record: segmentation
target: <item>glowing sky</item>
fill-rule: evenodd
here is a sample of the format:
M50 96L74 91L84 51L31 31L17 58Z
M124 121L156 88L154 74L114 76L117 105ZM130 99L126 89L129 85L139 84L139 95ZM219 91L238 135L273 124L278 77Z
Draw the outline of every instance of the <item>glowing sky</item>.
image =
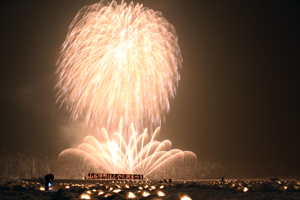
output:
M183 66L180 72L181 78L176 96L170 103L170 111L166 116L166 123L162 126L160 140L168 139L173 142L172 147L192 151L197 154L199 160L212 158L218 161L226 161L246 163L279 163L283 165L299 165L298 153L300 149L299 140L299 87L298 74L300 51L300 6L298 1L275 1L271 3L235 1L230 1L214 3L210 1L154 0L144 0L139 2L152 9L161 11L166 19L176 27L183 59ZM69 123L70 114L55 107L55 64L58 58L61 45L65 39L71 21L82 6L98 2L88 0L44 1L28 1L1 1L0 6L1 46L0 63L1 67L0 78L1 111L0 130L0 149L4 148L9 152L27 151L31 150L42 155L56 155L64 149L69 148L75 141L81 142L83 127L79 122Z

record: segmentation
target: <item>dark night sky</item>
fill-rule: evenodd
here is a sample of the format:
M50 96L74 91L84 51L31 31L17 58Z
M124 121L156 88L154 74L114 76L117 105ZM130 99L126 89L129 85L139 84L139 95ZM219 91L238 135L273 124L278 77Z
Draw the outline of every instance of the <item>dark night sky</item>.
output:
M152 9L161 11L166 19L176 28L184 61L177 95L171 102L171 111L167 115L160 136L161 140L168 138L173 142L173 148L192 151L197 154L198 160L213 159L217 161L225 161L245 163L275 163L288 166L300 166L299 88L300 46L300 1L194 1L172 0L141 0L139 2ZM59 110L55 104L55 70L60 48L67 34L69 25L81 7L98 2L89 0L37 1L21 1L7 0L0 3L0 67L0 95L1 100L0 109L0 148L12 152L27 151L31 150L41 155L57 155L61 151L81 141L84 129L79 121L70 123L68 113Z

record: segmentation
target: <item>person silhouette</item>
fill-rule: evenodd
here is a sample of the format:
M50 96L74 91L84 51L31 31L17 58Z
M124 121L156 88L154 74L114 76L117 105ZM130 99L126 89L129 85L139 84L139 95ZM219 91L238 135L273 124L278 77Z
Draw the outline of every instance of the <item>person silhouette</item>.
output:
M51 186L51 183L54 179L54 175L52 174L47 174L47 176L46 174L44 178L45 180L45 190L48 191L49 189L49 183Z

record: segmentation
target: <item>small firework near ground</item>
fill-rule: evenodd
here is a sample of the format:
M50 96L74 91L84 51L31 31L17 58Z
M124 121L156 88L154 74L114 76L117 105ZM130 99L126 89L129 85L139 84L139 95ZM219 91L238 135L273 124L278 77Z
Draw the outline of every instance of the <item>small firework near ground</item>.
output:
M299 199L300 185L299 181L295 180L275 180L271 181L267 180L226 180L223 182L215 180L187 181L157 182L159 181L106 181L58 180L54 181L53 185L50 191L44 191L43 184L37 181L9 180L3 179L0 182L0 199L58 199L62 200L79 199L151 199L171 200L224 199Z
M92 167L97 167L99 171L103 171L109 173L136 174L142 174L148 178L152 176L159 170L165 169L169 170L180 163L184 165L191 165L196 163L197 159L196 155L190 151L183 151L179 149L171 149L172 141L166 140L160 142L156 139L160 129L158 128L150 138L145 130L145 132L141 134L137 134L133 129L132 133L133 133L128 143L124 142L126 141L123 137L121 132L115 132L115 137L110 140L107 132L104 128L99 135L99 140L92 136L86 136L82 144L79 145L78 148L69 148L60 153L59 158L62 160L71 158L75 156L84 160L84 165ZM122 143L118 141L123 141Z

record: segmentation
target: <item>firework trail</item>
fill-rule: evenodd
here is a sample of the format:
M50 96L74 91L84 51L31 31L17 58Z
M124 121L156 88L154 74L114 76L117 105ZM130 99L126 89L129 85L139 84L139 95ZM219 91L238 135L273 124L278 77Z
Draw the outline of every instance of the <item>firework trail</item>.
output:
M84 163L88 166L92 166L97 167L97 170L107 173L136 174L142 174L146 177L163 168L169 167L168 169L181 162L185 162L185 165L190 164L195 164L196 156L192 151L183 151L179 149L171 149L172 141L166 140L159 142L156 139L161 128L156 129L151 137L148 136L147 129L141 134L137 133L132 123L131 125L131 135L129 140L126 140L123 136L122 130L116 131L112 138L103 127L101 131L98 135L99 139L92 136L87 136L81 144L76 148L70 148L63 151L59 154L59 159L68 158L75 156L84 160Z
M122 117L126 127L133 123L140 130L150 125L157 126L161 124L165 114L170 108L169 99L174 97L180 76L178 70L181 66L182 61L176 33L174 27L163 18L161 13L147 8L140 4L134 5L132 1L128 6L123 0L119 5L113 0L110 4L102 2L82 8L73 21L66 39L63 45L57 71L58 79L57 87L58 91L57 101L66 106L71 113L71 118L75 120L82 117L88 124L106 127L117 127Z

